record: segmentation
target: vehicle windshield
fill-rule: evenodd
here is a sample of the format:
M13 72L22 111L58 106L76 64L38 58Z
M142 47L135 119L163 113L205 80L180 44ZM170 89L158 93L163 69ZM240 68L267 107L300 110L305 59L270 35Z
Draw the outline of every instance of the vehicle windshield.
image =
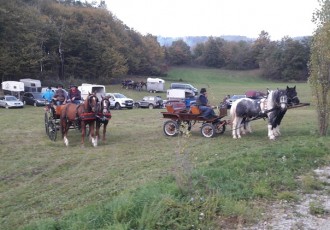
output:
M113 95L116 97L114 98L126 98L126 96L122 94L118 93L117 93Z
M7 98L6 96L6 101L17 101L18 99L16 97L12 96L8 96Z
M33 95L35 99L43 100L42 94L35 94Z

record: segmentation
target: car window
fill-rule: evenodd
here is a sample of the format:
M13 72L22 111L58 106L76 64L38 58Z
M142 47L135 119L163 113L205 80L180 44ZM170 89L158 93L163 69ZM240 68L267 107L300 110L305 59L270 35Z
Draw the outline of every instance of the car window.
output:
M17 99L16 98L12 96L10 96L6 97L6 100L9 101L16 101Z

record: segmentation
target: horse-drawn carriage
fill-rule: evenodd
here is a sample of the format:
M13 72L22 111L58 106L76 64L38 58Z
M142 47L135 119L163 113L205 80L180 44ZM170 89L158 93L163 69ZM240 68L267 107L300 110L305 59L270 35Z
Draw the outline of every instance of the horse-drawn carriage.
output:
M57 132L60 130L65 143L68 147L68 143L67 134L69 129L74 129L80 131L82 136L82 144L84 144L84 139L86 134L90 135L92 140L93 146L97 146L97 141L99 134L99 129L103 124L103 140L105 140L106 127L108 122L111 118L110 107L110 103L108 98L104 98L99 102L96 95L90 94L83 103L78 105L71 103L56 106L52 103L46 105L45 110L44 123L45 121L45 131L48 136L52 141L56 141L57 137ZM94 127L96 127L96 131L94 136Z
M201 112L197 106L191 105L189 109L186 108L186 103L179 101L169 101L165 106L167 110L166 112L161 112L164 118L169 120L164 122L163 129L165 135L170 136L175 136L180 133L184 133L187 129L189 132L193 126L198 123L201 124L201 134L205 137L213 137L217 134L221 134L225 133L227 121L221 119L227 115L227 109L225 108L219 107L219 115L208 119L202 117Z

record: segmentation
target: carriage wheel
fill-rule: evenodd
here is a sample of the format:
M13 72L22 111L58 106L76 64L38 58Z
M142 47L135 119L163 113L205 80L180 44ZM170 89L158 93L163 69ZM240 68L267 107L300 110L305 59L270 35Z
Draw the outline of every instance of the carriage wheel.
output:
M163 130L165 135L170 136L174 136L178 135L178 126L177 122L176 122L172 120L169 120L165 122L163 126Z
M214 125L213 125L210 123L206 123L202 125L201 130L201 134L205 137L210 138L214 136L216 132L215 129Z
M48 131L49 129L48 134L49 138L53 141L55 141L57 137L57 128L56 121L54 119L50 119L48 123Z
M44 115L45 119L44 117L45 126L45 130L47 135L49 136L49 128L48 124L49 120L49 113L47 112L45 112L45 117Z
M215 132L218 134L223 134L225 132L226 128L226 126L225 121L222 122L220 121L214 124L215 130Z

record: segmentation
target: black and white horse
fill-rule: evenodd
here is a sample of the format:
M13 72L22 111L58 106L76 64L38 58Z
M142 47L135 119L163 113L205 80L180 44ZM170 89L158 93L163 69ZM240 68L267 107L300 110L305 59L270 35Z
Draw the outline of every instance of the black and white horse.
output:
M247 130L247 132L252 132L249 122L252 120L259 118L264 117L268 118L268 136L270 140L275 140L276 137L280 135L279 127L282 120L287 110L288 102L287 90L280 90L278 89L269 91L267 97L260 100L255 100L248 98L243 98L238 100L234 102L231 108L230 112L232 119L232 134L234 139L241 138L240 133L245 134Z

